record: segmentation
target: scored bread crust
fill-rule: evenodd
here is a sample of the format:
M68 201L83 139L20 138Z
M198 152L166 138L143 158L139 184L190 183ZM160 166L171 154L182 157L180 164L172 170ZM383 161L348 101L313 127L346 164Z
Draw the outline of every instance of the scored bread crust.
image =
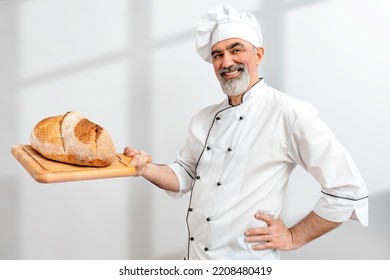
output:
M37 123L30 136L30 145L43 156L49 159L67 163L85 166L99 166L103 167L109 165L115 160L116 152L114 145L110 136L105 129L85 118L76 112L69 112L64 115L46 118Z

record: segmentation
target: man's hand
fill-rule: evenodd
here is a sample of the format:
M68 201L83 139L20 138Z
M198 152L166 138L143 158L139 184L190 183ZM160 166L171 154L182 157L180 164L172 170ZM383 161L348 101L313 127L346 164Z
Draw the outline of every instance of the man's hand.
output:
M279 217L276 221L272 216L260 213L256 213L254 218L264 221L268 226L266 227L250 229L245 232L246 238L245 240L250 243L255 242L263 242L260 244L256 244L252 245L252 250L276 249L285 251L295 249L293 242L292 234L290 229L286 227L282 220Z
M342 223L338 222L335 222L327 220L319 216L312 211L301 221L292 227L288 229L279 217L276 221L271 216L260 213L256 213L255 217L260 220L262 220L267 223L268 227L260 228L250 229L245 232L247 242L265 242L261 244L256 244L252 246L252 250L277 249L286 251L296 249L324 234L335 228Z
M180 183L178 178L171 168L167 165L163 164L158 164L152 163L152 157L147 153L143 151L139 151L135 149L127 146L124 150L124 153L126 156L133 157L130 165L134 166L136 170L135 176L141 176L160 188L166 190L176 192L180 191Z
M136 170L136 172L135 176L143 176L144 173L146 168L147 163L151 163L152 161L152 157L147 153L143 151L139 151L135 149L130 147L126 147L124 150L124 154L129 157L132 157L132 161L131 161L130 165L134 166Z

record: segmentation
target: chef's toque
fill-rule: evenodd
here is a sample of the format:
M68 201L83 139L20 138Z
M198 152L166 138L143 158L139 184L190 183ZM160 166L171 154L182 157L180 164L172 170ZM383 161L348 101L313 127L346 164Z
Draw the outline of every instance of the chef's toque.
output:
M211 56L211 49L213 45L223 40L231 38L240 38L250 43L256 47L261 47L262 43L262 36L259 24L253 14L249 13L241 13L236 10L230 5L223 4L209 10L200 20L196 29L195 36L197 53L205 60L211 63L212 59Z

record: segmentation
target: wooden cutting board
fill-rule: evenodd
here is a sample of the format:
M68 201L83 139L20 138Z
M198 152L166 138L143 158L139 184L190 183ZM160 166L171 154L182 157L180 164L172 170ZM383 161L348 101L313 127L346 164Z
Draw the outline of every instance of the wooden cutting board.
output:
M29 145L15 145L11 148L11 152L17 160L37 182L44 183L51 183L75 181L109 178L134 176L135 172L135 168L130 165L131 157L128 157L122 154L117 154L115 161L109 167L86 167L63 163L58 162L51 160L45 158L38 153Z

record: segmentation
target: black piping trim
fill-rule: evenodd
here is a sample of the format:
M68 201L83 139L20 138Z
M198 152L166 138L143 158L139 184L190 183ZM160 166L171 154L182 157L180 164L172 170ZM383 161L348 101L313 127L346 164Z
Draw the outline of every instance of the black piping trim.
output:
M194 178L190 173L190 172L185 169L187 168L184 168L184 167L180 162L176 161L173 162L181 166L192 179L194 179Z
M206 148L208 139L212 128L214 125L216 118L217 115L226 110L234 108L235 107L231 106L218 111L214 116L213 121L208 131L207 136L205 140L204 147L199 157L195 167L195 178L197 173L197 168L204 152ZM189 205L187 210L186 221L188 234L187 249L187 260L189 260L190 242L190 237L191 235L188 222L189 212L189 208L191 207L192 201L193 192L196 179L194 179L193 182L191 189L190 197L189 201Z
M349 200L354 201L358 201L368 198L368 195L364 197L355 199L353 198L342 197L330 194L325 192L321 190L322 193L329 196L337 198Z
M192 196L193 192L193 189L195 184L195 180L193 180L190 196L188 210L187 208L186 222L188 234L187 247L187 255L186 259L189 260L190 260L189 256L190 246L190 241L191 243L190 237L191 235L189 226L188 222L189 212L190 212L189 209L191 205Z

